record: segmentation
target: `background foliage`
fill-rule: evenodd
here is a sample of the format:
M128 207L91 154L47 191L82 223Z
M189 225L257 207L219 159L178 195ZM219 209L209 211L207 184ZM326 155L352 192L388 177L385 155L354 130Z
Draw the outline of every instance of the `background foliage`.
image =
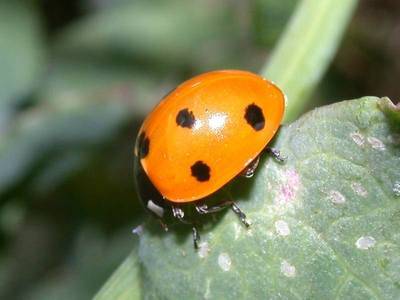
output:
M142 223L142 209L137 201L132 182L132 148L137 128L146 112L177 83L199 72L220 68L237 68L258 71L268 58L296 4L296 0L274 1L230 1L140 0L10 1L2 0L0 6L0 166L0 299L87 299L94 294L135 245L137 239L130 234L130 229ZM395 101L399 98L400 90L397 80L400 74L399 2L394 0L361 1L335 59L322 82L311 96L310 108L342 99L356 98L365 95L388 96Z

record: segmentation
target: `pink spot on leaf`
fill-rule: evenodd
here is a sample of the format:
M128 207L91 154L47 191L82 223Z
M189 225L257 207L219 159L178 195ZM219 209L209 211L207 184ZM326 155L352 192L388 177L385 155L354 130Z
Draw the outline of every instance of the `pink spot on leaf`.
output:
M298 173L293 169L289 169L282 174L282 183L279 189L278 197L277 198L279 203L283 204L291 202L296 199L295 198L300 186L300 178Z

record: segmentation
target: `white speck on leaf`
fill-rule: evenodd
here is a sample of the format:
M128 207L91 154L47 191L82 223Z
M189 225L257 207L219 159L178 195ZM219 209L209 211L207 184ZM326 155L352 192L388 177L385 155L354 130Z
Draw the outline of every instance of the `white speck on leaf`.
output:
M350 136L355 143L359 146L362 146L364 143L365 139L363 135L361 133L357 132L352 132L350 135Z
M275 222L275 228L278 234L282 236L288 236L290 233L290 229L287 223L288 222L286 222L282 220L279 220Z
M396 181L394 184L393 189L393 193L394 191L395 196L399 197L400 195L400 181Z
M355 243L357 248L362 250L366 250L375 246L376 240L371 236L362 236Z
M221 253L218 257L218 264L223 271L229 271L231 268L232 263L231 260L230 256L226 253Z
M198 254L200 258L204 258L207 257L210 251L210 248L208 242L202 242L199 244L198 253Z
M382 141L377 138L373 137L368 137L367 140L369 144L370 144L372 148L378 150L383 151L387 148L386 147Z
M285 275L287 277L295 277L296 275L296 270L295 266L291 265L290 263L285 260L283 261L282 261L280 269L284 276Z
M353 182L351 185L351 187L355 193L363 197L366 197L368 194L367 190L364 187L361 183L357 182Z
M328 197L331 202L335 204L342 204L346 202L346 200L345 196L338 191L332 190L331 192L330 190Z
M143 231L143 226L141 225L139 225L133 229L132 232L132 233L137 235L140 236L142 235Z

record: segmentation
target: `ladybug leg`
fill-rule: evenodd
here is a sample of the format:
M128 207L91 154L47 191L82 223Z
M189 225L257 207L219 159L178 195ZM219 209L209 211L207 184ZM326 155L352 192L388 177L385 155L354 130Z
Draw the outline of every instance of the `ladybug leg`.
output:
M242 212L238 206L233 202L232 203L231 208L245 226L248 227L251 225L249 221L248 221L246 216L244 212Z
M287 158L288 157L283 156L279 150L275 148L267 147L266 149L265 147L265 152L269 153L274 158L278 161L280 162L284 162Z
M251 225L246 216L240 209L233 201L226 201L217 205L211 206L210 207L205 204L199 205L196 206L196 211L200 214L208 214L217 212L222 210L228 207L230 207L233 211L239 218L243 224L247 227Z
M249 163L246 167L239 175L248 178L254 177L253 176L258 166L260 158L260 155L253 160L253 161ZM266 147L263 152L266 152L273 156L277 161L282 162L280 163L284 162L287 158L281 154L279 150L274 148Z
M172 206L172 210L173 216L179 220L184 223L185 223L187 222L183 219L184 217L184 213L182 209L178 207Z
M192 228L192 232L194 248L197 249L199 248L200 235L199 234L197 227L193 224Z
M240 174L242 176L247 178L251 178L254 174L259 163L260 157L259 155L258 157L253 160Z
M198 245L200 240L200 236L197 228L195 224L184 219L184 212L181 208L173 206L172 205L172 210L173 216L179 220L181 222L185 224L188 224L192 226L192 232L194 248L197 249L198 249Z

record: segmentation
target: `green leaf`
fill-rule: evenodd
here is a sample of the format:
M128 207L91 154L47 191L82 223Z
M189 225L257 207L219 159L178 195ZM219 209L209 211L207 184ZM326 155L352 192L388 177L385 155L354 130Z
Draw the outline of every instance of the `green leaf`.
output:
M1 67L0 72L0 105L8 104L13 101L26 94L34 85L43 70L44 56L44 47L38 14L32 5L28 4L28 1L0 1L0 63Z
M87 150L94 152L114 139L125 125L142 116L162 95L157 81L148 77L146 73L140 74L128 67L92 62L75 62L58 60L54 64L47 80L43 81L37 92L38 104L17 115L13 120L10 127L0 138L0 195L1 201L7 197L2 197L22 184L24 189L28 186L29 180L35 177L40 183L41 188L54 186L66 178L68 174L82 168L89 159ZM52 169L46 171L46 166Z
M0 171L0 195L4 194L25 180L35 171L37 172L38 167L43 167L44 162L53 160L60 156L62 152L78 152L88 147L98 146L112 138L120 128L126 117L126 113L121 106L107 104L109 105L87 107L87 110L71 112L45 113L40 113L24 116L16 129L9 133L0 144L0 164L2 167Z
M108 281L94 297L95 300L103 300L109 299L122 300L141 299L142 291L141 293L140 265L138 264L137 257L136 253L132 252L115 272Z
M165 91L161 91L162 85L157 77L128 65L121 65L110 62L105 62L94 59L89 59L81 60L68 58L70 59L59 59L52 65L52 69L47 80L43 82L37 94L37 96L42 104L48 105L57 110L70 110L75 111L82 110L91 105L98 105L102 106L102 102L125 105L131 112L140 117L155 105ZM158 94L154 95L155 90Z
M138 1L122 2L111 6L85 18L71 26L60 37L55 46L58 54L72 54L104 57L114 55L116 60L125 59L128 63L137 58L141 66L147 63L154 67L161 68L168 64L168 73L172 67L191 65L200 66L203 70L210 66L215 67L223 62L232 57L232 49L238 49L240 38L239 24L236 22L233 7L224 1L216 2L211 5L204 5L203 1L172 0L167 2L163 1ZM213 55L209 55L211 50Z
M288 101L288 105L285 114L285 121L293 121L303 112L310 95L315 88L322 77L335 54L350 19L358 1L356 0L341 0L339 6L337 1L333 0L305 0L300 2L284 33L272 55L271 58L261 71L261 74L277 83L287 95Z
M194 251L189 226L177 223L172 225L169 232L165 233L153 219L147 223L140 238L139 255L141 270L142 292L145 298L182 299L262 298L341 299L396 299L400 292L400 237L398 230L400 223L400 151L399 130L394 131L388 118L392 119L392 113L399 117L399 112L391 110L389 115L381 111L380 106L389 100L368 97L357 100L343 102L314 110L281 130L274 146L280 149L287 157L286 164L280 164L272 159L263 159L253 180L240 179L231 186L231 193L238 204L247 214L253 225L248 230L242 226L236 216L230 210L216 215L216 219L199 217L198 221L204 224L200 231L202 237L200 251ZM118 284L129 271L115 273L108 285ZM130 266L135 273L137 264ZM123 293L117 287L114 292Z
M383 98L381 102L380 101L380 106L385 113L390 117L395 127L400 127L400 103L397 103L397 105L393 105L395 104L388 98Z

